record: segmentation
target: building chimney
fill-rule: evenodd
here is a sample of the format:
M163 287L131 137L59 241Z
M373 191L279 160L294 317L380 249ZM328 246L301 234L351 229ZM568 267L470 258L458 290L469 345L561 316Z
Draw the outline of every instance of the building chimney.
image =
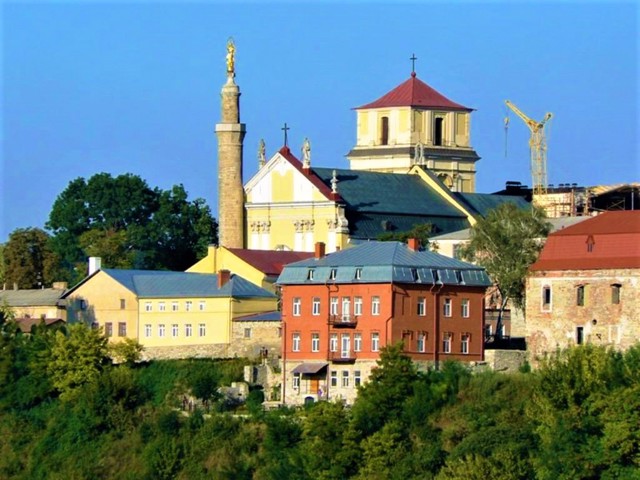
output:
M314 258L318 259L324 257L325 255L325 243L323 242L316 242L315 245L315 253Z
M101 257L89 257L88 271L88 275L91 275L100 270L101 270Z
M224 269L223 269L218 271L218 275L217 279L218 279L217 285L218 289L222 288L225 284L229 282L231 274L230 270Z
M419 251L420 247L420 243L419 239L415 238L409 238L407 241L407 245L410 250L415 251Z

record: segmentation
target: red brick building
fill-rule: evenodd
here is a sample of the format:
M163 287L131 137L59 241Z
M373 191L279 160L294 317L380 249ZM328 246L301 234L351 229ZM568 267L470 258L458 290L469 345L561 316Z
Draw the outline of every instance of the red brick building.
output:
M415 361L432 364L451 359L466 361L480 361L484 360L483 341L483 300L486 289L491 283L485 271L480 267L418 248L417 240L410 240L408 245L397 242L369 242L324 256L324 244L318 244L314 258L287 265L278 280L282 290L283 347L283 400L290 404L319 399L343 399L350 402L355 398L358 385L367 379L379 356L380 347L403 340L405 350Z
M640 210L607 212L551 234L548 238L537 262L531 266L526 289L526 316L527 348L533 361L546 354L565 347L589 342L624 349L636 343L640 338Z

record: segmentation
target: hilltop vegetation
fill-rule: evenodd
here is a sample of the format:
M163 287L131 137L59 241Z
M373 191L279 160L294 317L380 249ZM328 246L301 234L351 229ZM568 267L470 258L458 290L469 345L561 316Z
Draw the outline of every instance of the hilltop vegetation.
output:
M261 411L259 392L251 392L249 404L235 415L217 393L217 387L241 378L243 361L194 360L112 364L98 335L76 329L65 333L38 330L31 336L20 335L10 321L3 321L0 342L0 478L35 479L330 479L617 479L640 478L640 346L622 353L586 345L560 354L535 371L512 374L489 372L472 375L462 364L446 363L439 371L419 372L397 345L383 351L380 365L352 408L325 402L297 410ZM184 396L190 393L208 402L208 414L200 408L189 414L182 409ZM78 353L75 343L81 336L91 346Z

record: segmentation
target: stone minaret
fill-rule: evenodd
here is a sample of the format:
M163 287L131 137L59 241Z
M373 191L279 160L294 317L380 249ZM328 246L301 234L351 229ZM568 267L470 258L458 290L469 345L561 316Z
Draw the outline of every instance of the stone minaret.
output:
M217 124L215 129L218 140L218 153L219 241L219 245L231 248L244 248L244 194L242 178L243 142L246 130L244 124L240 123L239 104L240 91L234 80L235 74L235 46L231 38L227 44L227 80L221 91L221 122Z

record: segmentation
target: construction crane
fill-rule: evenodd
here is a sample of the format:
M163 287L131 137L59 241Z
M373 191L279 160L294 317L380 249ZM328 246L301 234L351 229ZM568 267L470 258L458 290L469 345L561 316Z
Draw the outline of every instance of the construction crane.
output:
M543 119L539 122L533 120L526 115L511 102L507 99L505 103L511 110L523 120L530 130L531 136L529 141L530 151L530 166L532 178L534 196L547 193L547 172L546 149L547 151L545 132L545 126L552 117L552 113L546 113ZM505 131L508 126L508 119L505 119Z

